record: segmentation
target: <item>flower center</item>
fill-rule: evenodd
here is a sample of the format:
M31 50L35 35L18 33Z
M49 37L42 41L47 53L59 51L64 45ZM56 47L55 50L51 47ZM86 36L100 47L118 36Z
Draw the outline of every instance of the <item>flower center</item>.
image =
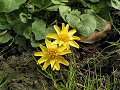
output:
M70 40L68 35L66 34L60 34L60 40L65 41L63 42L68 42Z
M48 58L51 59L56 59L59 55L59 53L56 49L52 48L50 49L48 49L48 53L46 54L48 54Z

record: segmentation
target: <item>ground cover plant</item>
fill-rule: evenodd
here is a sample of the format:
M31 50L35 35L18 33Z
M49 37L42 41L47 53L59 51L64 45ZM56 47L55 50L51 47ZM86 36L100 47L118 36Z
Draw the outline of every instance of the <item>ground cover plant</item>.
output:
M120 26L120 0L0 0L0 90L119 90L120 88Z

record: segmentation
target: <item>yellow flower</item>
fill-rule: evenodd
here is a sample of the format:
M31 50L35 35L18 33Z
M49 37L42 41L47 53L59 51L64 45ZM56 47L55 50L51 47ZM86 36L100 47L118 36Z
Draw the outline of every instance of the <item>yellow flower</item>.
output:
M40 47L42 51L34 53L34 56L43 56L38 60L38 64L40 64L44 62L44 64L42 68L42 70L44 70L51 64L52 69L54 70L57 69L55 70L60 70L60 63L65 65L68 66L69 64L69 62L65 59L63 59L65 58L60 55L64 55L72 52L69 50L65 50L67 49L63 46L59 47L58 46L54 44L53 45L51 41L47 40L46 41L46 47L40 44Z
M64 23L62 23L62 30L60 30L60 28L56 25L54 25L55 31L56 29L57 34L53 33L47 35L48 38L52 38L56 40L52 43L57 44L59 44L59 46L64 45L68 50L70 48L69 44L70 45L74 47L79 48L79 45L73 40L80 40L80 38L76 36L72 36L76 33L76 30L75 29L68 31L69 30L69 26L67 23L66 27Z

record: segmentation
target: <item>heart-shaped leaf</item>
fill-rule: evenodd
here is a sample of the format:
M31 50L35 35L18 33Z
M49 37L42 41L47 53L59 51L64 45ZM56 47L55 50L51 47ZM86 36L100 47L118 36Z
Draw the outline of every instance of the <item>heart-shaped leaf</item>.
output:
M92 34L95 30L96 28L96 24L97 24L95 19L94 16L93 16L89 14L82 14L82 15L78 17L78 16L72 14L68 14L66 18L68 22L70 25L71 26L76 29L77 29L80 34L84 36L88 36Z
M71 12L71 8L69 6L65 6L61 5L59 7L59 12L62 18L66 21L66 16Z
M35 35L35 40L41 40L46 38L46 34L53 32L55 32L53 30L55 29L51 29L51 27L46 28L46 24L41 18L41 20L37 18L36 18L34 22L32 24L32 31Z

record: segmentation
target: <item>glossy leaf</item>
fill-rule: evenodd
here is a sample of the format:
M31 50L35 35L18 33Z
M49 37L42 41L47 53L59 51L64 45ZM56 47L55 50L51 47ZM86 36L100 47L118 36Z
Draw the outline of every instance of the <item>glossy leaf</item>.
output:
M59 7L59 12L62 18L66 21L66 16L71 12L71 8L69 6L65 6L61 5Z
M13 11L17 9L19 9L20 5L26 2L26 0L0 0L0 12L9 12Z
M89 36L90 35L95 31L96 27L96 21L94 17L95 16L93 16L89 14L84 14L79 17L76 16L72 14L68 14L66 18L71 27L72 27L78 30L78 32L84 36Z

